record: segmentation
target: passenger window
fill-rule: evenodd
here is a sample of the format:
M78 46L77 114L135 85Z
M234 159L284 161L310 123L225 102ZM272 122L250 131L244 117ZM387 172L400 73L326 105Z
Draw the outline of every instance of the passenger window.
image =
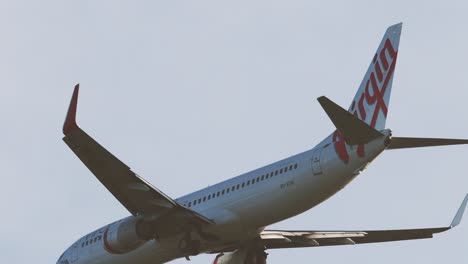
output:
M287 172L288 171L288 167L286 167L285 169L284 167L284 172Z
M193 203L193 205L196 205L197 204L197 200L194 200Z
M295 170L298 166L296 163L294 166L294 168Z
M228 194L230 192L230 188L227 188L226 191Z
M218 198L220 196L220 192L218 190L217 195Z
M220 194L224 195L225 194L225 190L222 190L222 193Z
M260 177L257 177L256 180L257 184L260 180Z
M280 169L280 174L284 173L283 172L283 169Z
M245 184L243 181L242 186L243 189L245 185Z
M203 197L203 201L205 202L206 201L206 197L207 196Z
M289 168L289 170L292 170L293 169L293 165L290 165Z
M240 184L237 184L236 189L238 190L240 188Z
M278 175L278 170L275 171L275 176Z
M250 180L247 181L247 186L251 185L250 184Z
M266 175L262 175L261 177L261 181L263 181L265 176Z
M209 195L208 196L208 200L212 199L211 198L211 194Z
M191 207L191 204L193 203L189 202L188 205L188 207Z
M201 203L201 198L199 198L198 201L198 203Z

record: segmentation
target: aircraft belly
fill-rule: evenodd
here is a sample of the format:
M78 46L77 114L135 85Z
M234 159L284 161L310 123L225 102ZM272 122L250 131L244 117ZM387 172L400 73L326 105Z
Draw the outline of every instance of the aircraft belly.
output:
M92 252L82 252L78 261L73 264L125 264L129 263L148 264L152 264L165 263L177 258L182 257L176 248L172 246L167 247L160 244L153 240L148 242L136 250L123 254L110 254L101 247L97 250Z

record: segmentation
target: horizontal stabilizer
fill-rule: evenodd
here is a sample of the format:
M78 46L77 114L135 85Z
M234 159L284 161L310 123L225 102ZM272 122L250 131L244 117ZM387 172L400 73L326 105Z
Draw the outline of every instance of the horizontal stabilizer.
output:
M464 139L452 139L430 138L417 138L397 137L392 137L391 142L387 149L393 149L416 148L423 147L442 146L453 145L468 144L468 140Z
M355 145L364 144L369 142L379 137L383 136L383 134L373 128L366 123L361 120L332 101L326 97L322 96L317 99L335 126L338 130L343 136L347 144L351 145Z

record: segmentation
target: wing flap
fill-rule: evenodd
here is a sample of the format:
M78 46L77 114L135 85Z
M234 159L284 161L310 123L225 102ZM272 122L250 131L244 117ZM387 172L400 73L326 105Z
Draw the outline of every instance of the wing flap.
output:
M451 228L447 227L443 228L415 229L401 230L369 231L362 232L350 231L288 231L284 234L280 231L264 231L268 234L261 234L262 242L267 249L288 248L333 246L344 245L350 245L385 242L408 240L432 238L434 234L448 230Z
M311 247L326 246L349 245L398 241L432 238L435 234L447 231L458 225L461 221L464 212L468 203L468 195L467 193L450 226L446 227L434 228L391 230L357 231L311 231L265 230L260 234L260 238L264 246L269 249L288 248Z
M114 196L124 207L134 215L151 213L160 208L174 208L177 206L174 201L153 186L146 182L137 175L126 165L108 151L93 139L85 132L78 128L64 136L63 140L84 164L96 177Z

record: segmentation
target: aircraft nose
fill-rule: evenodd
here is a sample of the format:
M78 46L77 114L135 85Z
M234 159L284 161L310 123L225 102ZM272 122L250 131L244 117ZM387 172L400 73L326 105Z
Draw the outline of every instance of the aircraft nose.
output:
M69 259L60 259L55 263L58 264L70 264L68 260Z
M68 258L66 252L66 250L60 257L56 263L57 264L70 264L70 261L69 263Z

